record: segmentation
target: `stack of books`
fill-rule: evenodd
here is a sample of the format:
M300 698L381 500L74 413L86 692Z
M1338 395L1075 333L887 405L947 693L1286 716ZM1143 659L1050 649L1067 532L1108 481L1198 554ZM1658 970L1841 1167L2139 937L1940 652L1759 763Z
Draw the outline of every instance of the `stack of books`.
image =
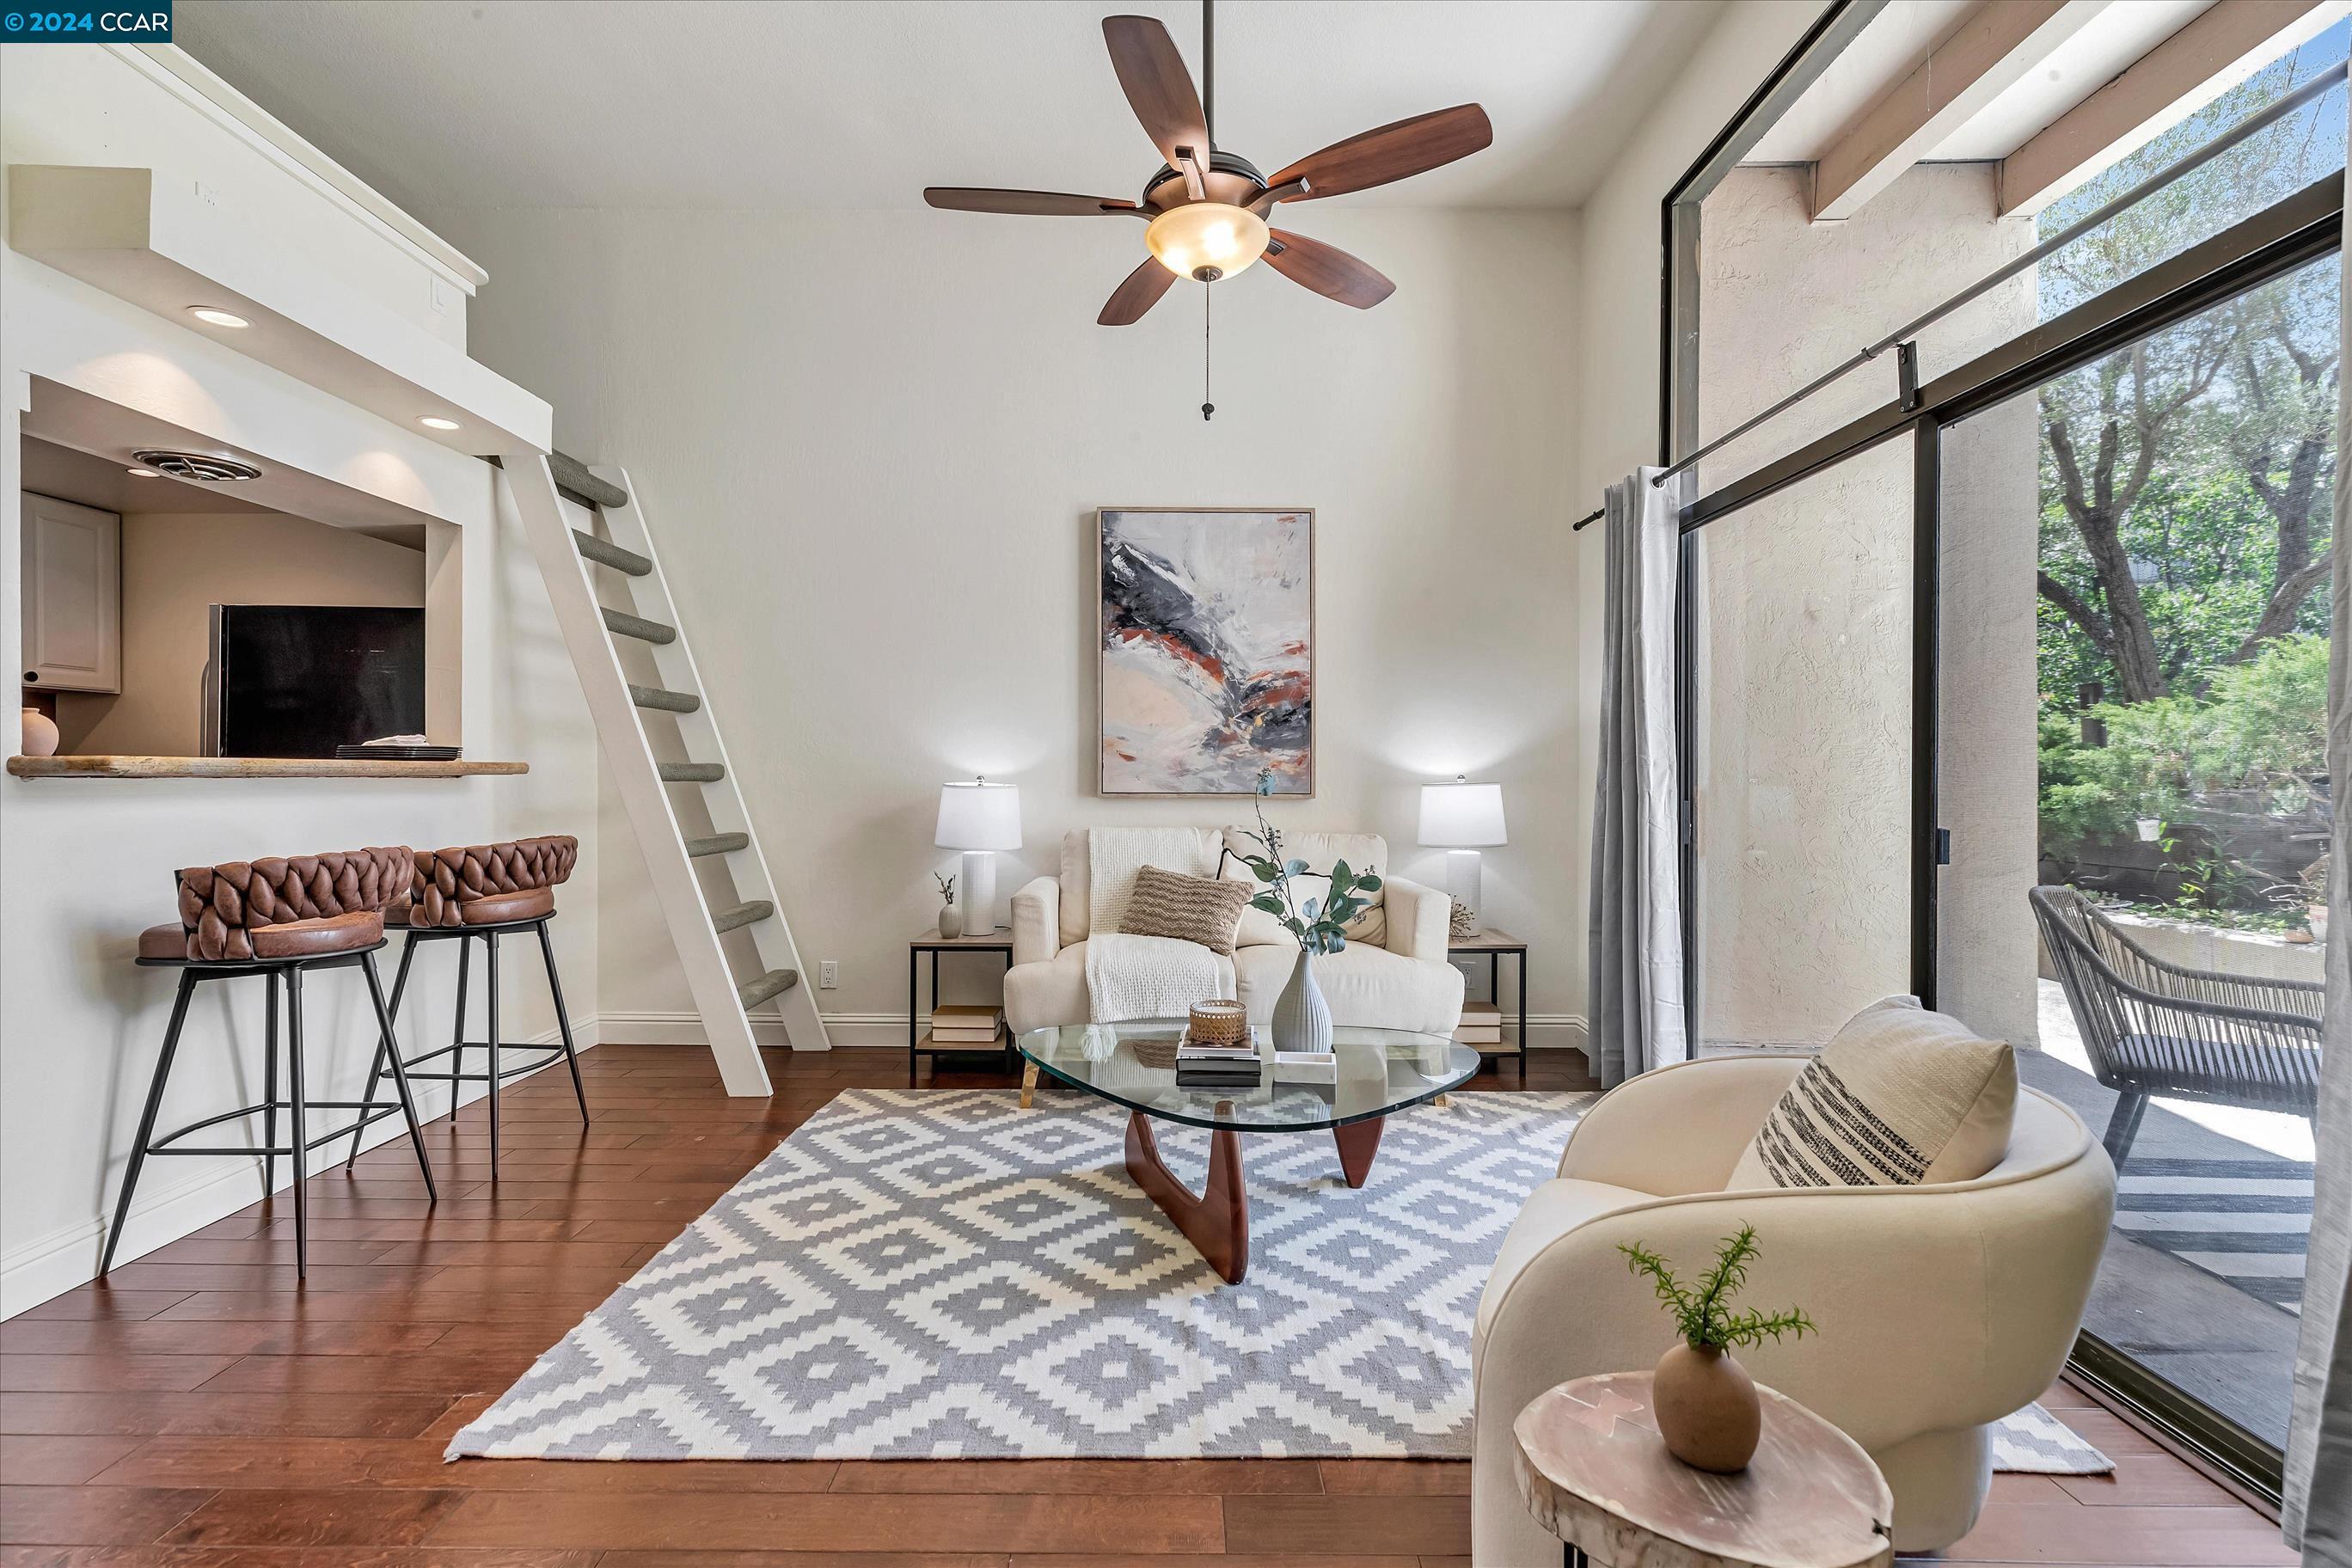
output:
M1188 1036L1177 1046L1176 1081L1179 1088L1256 1088L1261 1080L1262 1061L1256 1044L1256 1032L1254 1027L1243 1041L1213 1044L1195 1041Z
M1455 1042L1484 1051L1502 1049L1504 1043L1500 1011L1496 1004L1486 1002L1465 1002L1461 1017L1454 1035Z
M933 1008L930 1036L934 1046L941 1047L969 1047L976 1050L993 1047L998 1043L1001 1023L1001 1009L993 1005L951 1005Z

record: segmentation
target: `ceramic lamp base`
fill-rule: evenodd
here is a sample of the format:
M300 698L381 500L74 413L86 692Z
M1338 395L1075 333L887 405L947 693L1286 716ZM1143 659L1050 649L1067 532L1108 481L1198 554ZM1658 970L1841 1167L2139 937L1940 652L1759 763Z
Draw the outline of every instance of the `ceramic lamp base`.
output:
M983 850L967 850L961 856L960 903L962 910L965 936L985 936L993 931L992 914L995 900L995 852Z
M1484 916L1481 893L1482 855L1477 849L1453 849L1447 853L1447 889L1451 898L1460 902L1476 916Z

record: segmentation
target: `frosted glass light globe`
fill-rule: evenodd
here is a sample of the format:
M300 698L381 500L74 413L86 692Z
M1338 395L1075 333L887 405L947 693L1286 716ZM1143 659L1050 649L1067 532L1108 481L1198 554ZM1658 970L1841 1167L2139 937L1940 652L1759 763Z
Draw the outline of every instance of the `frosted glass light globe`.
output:
M1203 201L1173 207L1152 220L1147 232L1147 243L1157 260L1179 276L1206 282L1233 276L1250 266L1264 254L1269 240L1268 225L1250 209L1223 203Z

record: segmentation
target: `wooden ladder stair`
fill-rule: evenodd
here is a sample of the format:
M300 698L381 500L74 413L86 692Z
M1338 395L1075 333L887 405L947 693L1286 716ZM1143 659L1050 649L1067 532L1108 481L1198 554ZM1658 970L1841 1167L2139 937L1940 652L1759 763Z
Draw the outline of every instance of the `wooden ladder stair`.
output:
M587 467L560 453L506 454L501 463L551 595L559 626L580 675L606 758L618 786L729 1094L767 1095L772 1088L755 1040L751 1011L772 1003L794 1049L828 1049L828 1039L753 829L662 572L653 541L625 470ZM713 832L689 835L668 792L673 784L700 787ZM674 716L688 758L661 758L643 717L650 711ZM645 644L660 683L638 684L626 676L616 637ZM721 937L745 931L759 963L739 977ZM734 884L731 896L707 892L698 867L715 860L724 864ZM627 579L630 609L603 603L600 572Z

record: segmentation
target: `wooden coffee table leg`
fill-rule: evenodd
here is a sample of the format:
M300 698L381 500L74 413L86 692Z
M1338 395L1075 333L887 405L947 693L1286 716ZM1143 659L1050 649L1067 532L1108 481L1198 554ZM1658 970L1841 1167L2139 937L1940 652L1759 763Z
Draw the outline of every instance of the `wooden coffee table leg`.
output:
M1019 1108L1025 1110L1033 1108L1034 1090L1038 1081L1039 1068L1035 1061L1025 1061L1019 1099Z
M1160 1155L1149 1117L1131 1111L1125 1142L1126 1168L1136 1184L1174 1224L1224 1280L1238 1284L1244 1277L1248 1260L1248 1215L1237 1134L1228 1128L1212 1132L1208 1173L1203 1193L1197 1197L1171 1173Z
M1385 1118L1373 1118L1334 1128L1333 1132L1347 1184L1351 1188L1360 1188L1368 1178L1385 1125Z

